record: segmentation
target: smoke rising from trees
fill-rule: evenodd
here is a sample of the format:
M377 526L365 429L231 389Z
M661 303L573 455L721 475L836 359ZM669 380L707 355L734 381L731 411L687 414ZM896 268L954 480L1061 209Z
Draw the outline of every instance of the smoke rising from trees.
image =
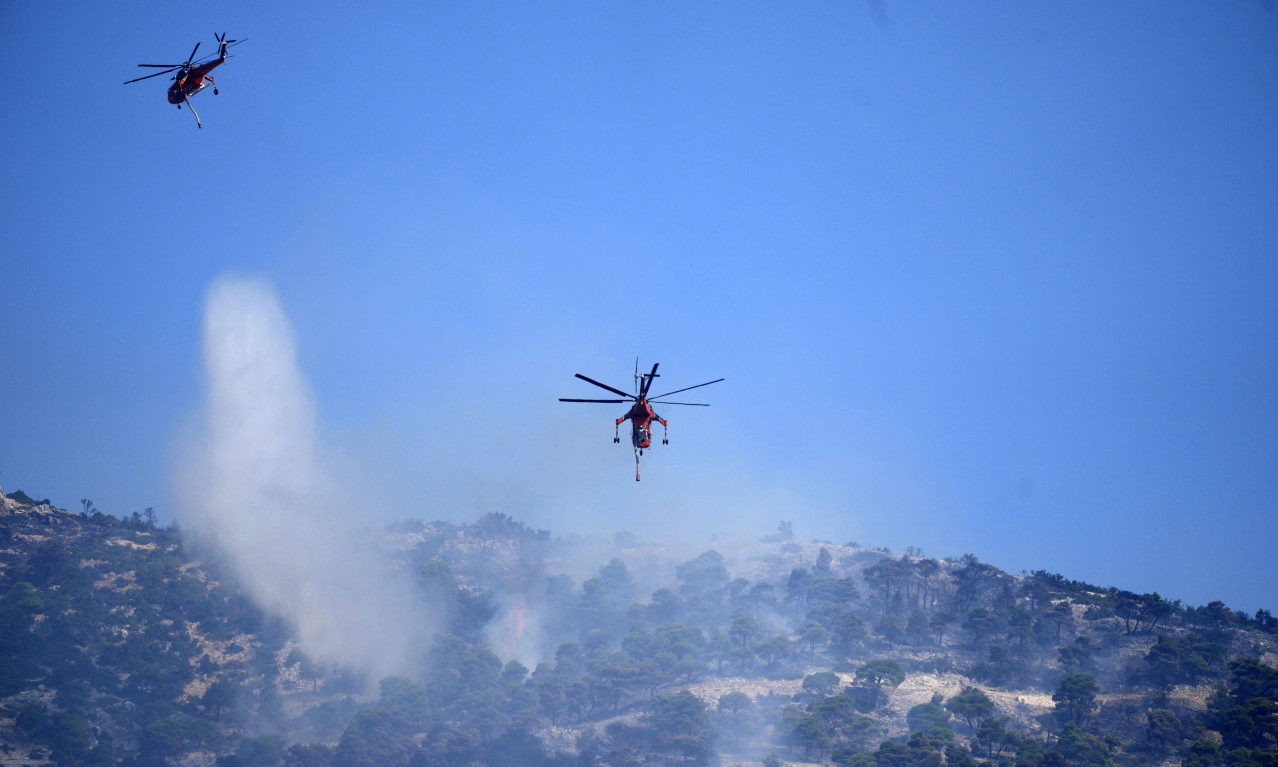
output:
M387 571L381 558L350 531L352 514L318 445L315 398L298 366L294 331L272 287L264 280L222 276L210 288L205 298L203 332L206 399L200 424L179 468L180 514L183 524L207 533L237 570L247 590L263 608L294 623L301 650L317 660L342 665L377 679L409 668L416 647L431 635L430 613L416 602L407 576Z

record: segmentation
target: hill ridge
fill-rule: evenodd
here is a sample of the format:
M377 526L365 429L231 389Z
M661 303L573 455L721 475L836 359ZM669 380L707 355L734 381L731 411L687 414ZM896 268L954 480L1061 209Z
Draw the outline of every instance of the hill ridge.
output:
M0 490L0 647L13 662L0 667L0 764L356 764L376 753L379 764L496 763L517 753L528 764L748 763L771 754L845 764L888 758L898 746L922 758L997 763L1005 750L1030 767L1050 767L1051 755L1109 765L1191 760L1214 744L1218 758L1275 754L1272 722L1246 738L1223 725L1236 689L1278 671L1278 626L1265 610L1250 618L1217 603L1191 608L1157 596L1101 588L1041 571L1012 576L971 556L939 560L848 545L778 539L719 545L683 562L663 558L663 547L620 534L611 543L558 539L499 513L466 524L408 521L371 530L386 552L386 567L409 574L450 622L411 675L371 681L305 653L288 626L254 606L208 542L138 514L122 520L87 507L78 514ZM958 714L969 697L986 713L967 722ZM1070 684L1081 686L1080 702L1070 703ZM458 762L436 759L451 748Z

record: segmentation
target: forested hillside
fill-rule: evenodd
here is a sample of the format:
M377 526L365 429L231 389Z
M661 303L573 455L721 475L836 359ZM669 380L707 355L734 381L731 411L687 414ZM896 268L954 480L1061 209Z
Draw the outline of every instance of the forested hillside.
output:
M1180 764L1189 767L1278 767L1278 621L1265 610L1245 616L1216 601L1203 607L1083 583L1052 573L1009 574L972 556L941 560L835 543L795 541L786 522L761 540L716 546L689 556L625 532L608 542L561 538L494 513L468 525L407 521L367 533L385 553L385 567L411 577L426 609L437 611L446 625L404 675L372 680L303 651L292 626L259 610L208 542L137 512L123 519L97 511L86 498L79 513L60 510L17 491L0 497L0 764L326 766L763 764L816 763L870 767L1046 767Z

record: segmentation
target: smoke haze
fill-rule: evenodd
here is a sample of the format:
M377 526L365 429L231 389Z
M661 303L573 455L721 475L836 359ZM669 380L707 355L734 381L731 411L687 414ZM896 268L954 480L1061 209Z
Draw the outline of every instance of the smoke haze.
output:
M416 603L407 575L387 571L371 546L350 533L359 517L333 479L337 474L321 457L316 438L317 424L314 396L298 366L293 329L270 285L262 280L222 276L210 288L205 298L203 331L206 401L198 434L179 470L180 515L185 523L208 532L238 572L245 589L265 609L293 623L302 652L318 660L339 664L377 678L409 669L417 647L433 633L429 613Z

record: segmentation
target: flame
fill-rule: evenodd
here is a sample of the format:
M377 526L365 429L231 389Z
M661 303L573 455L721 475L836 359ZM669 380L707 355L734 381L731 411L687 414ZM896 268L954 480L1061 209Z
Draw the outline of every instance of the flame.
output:
M514 606L504 614L500 614L488 626L485 631L490 647L500 656L506 658L520 657L528 648L523 647L528 614L532 611L527 605Z
M518 607L511 610L507 618L511 625L513 632L513 641L516 643L522 639L524 630L524 620L529 611L529 607Z

